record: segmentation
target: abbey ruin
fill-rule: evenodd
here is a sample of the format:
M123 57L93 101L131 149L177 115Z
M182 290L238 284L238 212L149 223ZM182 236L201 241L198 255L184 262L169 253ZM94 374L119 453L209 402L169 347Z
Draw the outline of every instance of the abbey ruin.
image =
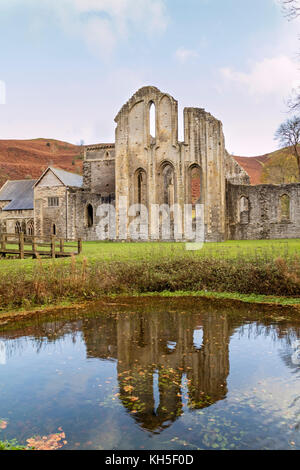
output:
M178 141L178 103L173 97L149 85L137 91L121 109L115 118L116 128L115 143L86 146L85 151L82 177L55 168L49 167L38 180L22 181L8 181L0 191L0 222L2 229L10 233L21 230L28 234L47 236L52 234L69 239L79 237L85 240L99 240L97 228L103 218L102 206L113 205L115 212L114 225L116 237L111 237L109 223L106 229L108 239L131 240L129 228L130 221L140 216L140 212L131 213L129 208L135 205L146 207L148 211L148 222L144 230L145 240L162 240L162 233L160 229L161 213L154 211L152 207L178 207L182 235L175 234L173 225L174 210L170 216L169 240L186 241L184 206L189 205L195 219L195 207L200 204L203 208L204 241L222 241L231 239L300 238L300 184L270 185L250 185L249 175L226 150L221 122L201 108L184 108L184 142ZM150 133L150 114L155 110L155 131ZM124 226L123 212L129 213L128 223Z

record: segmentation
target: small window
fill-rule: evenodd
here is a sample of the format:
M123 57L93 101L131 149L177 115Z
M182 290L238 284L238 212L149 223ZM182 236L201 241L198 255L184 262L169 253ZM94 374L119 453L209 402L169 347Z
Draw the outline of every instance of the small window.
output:
M240 199L240 223L243 224L249 224L250 208L249 200L247 197L243 196Z
M57 233L56 226L57 225L53 224L52 229L52 235L54 235L54 237Z
M15 232L16 234L20 234L22 232L22 228L20 223L18 220L15 225Z
M59 205L59 198L57 197L49 197L48 200L48 207L58 207Z
M30 220L27 225L27 232L29 236L33 236L34 234L34 221L32 220Z
M290 197L287 195L282 195L280 198L280 219L283 223L284 222L290 221Z

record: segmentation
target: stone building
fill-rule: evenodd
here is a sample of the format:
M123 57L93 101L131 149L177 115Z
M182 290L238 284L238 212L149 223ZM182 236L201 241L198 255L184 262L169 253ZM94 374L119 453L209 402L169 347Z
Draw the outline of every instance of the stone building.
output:
M83 179L81 176L55 168L49 167L35 183L34 188L34 208L35 234L41 236L55 235L62 238L68 239L72 239L76 237L76 192L82 187Z
M166 239L162 231L163 211L169 209L170 226L167 240L188 240L185 207L190 204L193 223L196 216L196 204L200 204L203 209L204 237L206 241L221 241L229 239L295 238L300 236L300 184L272 185L251 185L249 176L239 163L226 151L222 123L202 108L184 108L184 141L178 140L178 103L173 97L149 85L137 91L121 109L115 118L116 126L115 143L92 145L85 148L83 167L83 177L51 167L46 170L38 181L33 182L33 207L13 209L31 211L23 215L27 223L34 218L34 230L36 234L46 236L53 234L66 238L80 237L85 240L96 240L100 239L98 228L100 223L106 223L105 232L108 239L131 240L130 223L137 220L143 226L142 207L147 207L149 217L141 232L146 240ZM15 215L9 209L8 189L13 192L17 182L7 182L0 192L0 218L3 226L6 219L14 219ZM105 217L107 204L114 206L114 211ZM183 231L175 230L174 219ZM131 212L133 205L141 210ZM6 230L13 230L13 225L7 225ZM154 127L150 117L154 116ZM122 216L130 214L127 220ZM113 237L111 227L115 229Z
M0 231L11 233L18 233L22 232L29 235L33 235L34 231L34 189L35 180L20 180L16 181L7 181L0 190Z

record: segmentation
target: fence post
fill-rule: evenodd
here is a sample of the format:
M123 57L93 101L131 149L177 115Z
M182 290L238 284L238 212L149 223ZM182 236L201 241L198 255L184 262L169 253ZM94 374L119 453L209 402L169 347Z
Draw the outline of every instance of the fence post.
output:
M82 240L80 237L78 240L78 253L79 255L82 251Z
M55 238L56 238L53 234L51 237L51 257L54 258L55 258Z
M3 233L1 233L1 250L3 250L4 252L5 248L5 234Z
M19 234L19 247L20 255L20 259L24 259L24 234L25 233L21 232Z
M36 256L37 249L36 246L36 238L34 235L32 238L32 250L35 256Z
M63 253L64 251L64 239L61 238L60 241L60 253Z

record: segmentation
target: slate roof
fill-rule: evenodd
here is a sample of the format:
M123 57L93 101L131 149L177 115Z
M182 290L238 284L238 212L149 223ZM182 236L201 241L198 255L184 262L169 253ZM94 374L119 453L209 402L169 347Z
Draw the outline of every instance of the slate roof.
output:
M3 211L24 210L33 210L34 206L34 190L33 190L36 180L20 180L16 181L7 181L4 185L0 190L0 201L10 201L3 209Z
M51 170L64 185L70 187L82 187L83 183L83 177L81 176L67 171L52 167L49 167L43 174L35 183L38 183L47 172L49 170Z

